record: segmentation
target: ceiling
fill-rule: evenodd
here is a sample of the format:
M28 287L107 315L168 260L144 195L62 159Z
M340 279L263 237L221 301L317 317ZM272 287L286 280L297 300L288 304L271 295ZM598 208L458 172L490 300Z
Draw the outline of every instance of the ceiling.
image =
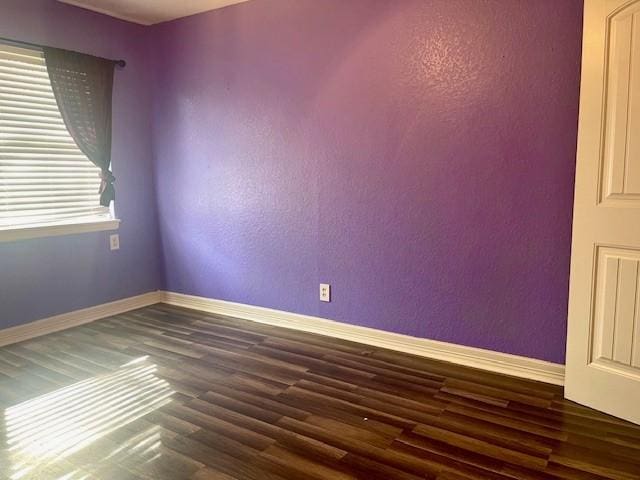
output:
M150 25L167 21L243 2L249 0L57 0L63 3L69 4L125 20L145 25Z

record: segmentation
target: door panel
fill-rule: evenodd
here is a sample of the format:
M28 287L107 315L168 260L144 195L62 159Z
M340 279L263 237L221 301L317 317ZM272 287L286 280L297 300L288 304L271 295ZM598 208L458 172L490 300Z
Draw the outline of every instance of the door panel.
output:
M640 424L640 0L585 0L585 9L580 112L576 175L565 390L567 398Z
M640 263L640 250L626 250L603 247L599 247L596 270L596 299L591 361L597 361L602 359L632 366L632 357L635 349L636 357L640 352L640 345L635 344L634 335L635 329L640 327L638 320L640 313L640 284L638 276Z
M601 200L620 199L640 202L640 135L636 135L640 128L640 2L633 2L616 11L610 15L605 36L607 57L604 91L606 96L604 121L606 129L603 152L603 170L601 193Z

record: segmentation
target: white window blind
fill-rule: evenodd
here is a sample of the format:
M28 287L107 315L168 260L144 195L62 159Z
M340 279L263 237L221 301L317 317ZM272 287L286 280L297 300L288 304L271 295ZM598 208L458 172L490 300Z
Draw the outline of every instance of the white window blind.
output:
M42 52L0 43L0 228L92 221L111 218L109 207L100 207L99 200L100 170L82 153L68 132L59 111L51 86Z

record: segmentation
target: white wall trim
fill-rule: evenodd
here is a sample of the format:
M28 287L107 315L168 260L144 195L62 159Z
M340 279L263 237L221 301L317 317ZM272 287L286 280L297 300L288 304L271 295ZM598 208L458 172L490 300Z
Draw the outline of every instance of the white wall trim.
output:
M28 239L76 234L102 231L115 230L119 229L120 220L109 218L107 219L94 219L86 221L70 221L47 225L27 225L15 227L0 227L0 242L9 242Z
M123 299L71 312L0 330L0 347L20 342L51 333L91 322L96 320L158 303L162 300L163 294L159 291L155 291L136 296Z
M471 347L403 335L360 326L351 325L321 318L231 302L170 292L163 292L162 301L172 305L249 320L261 323L339 338L365 344L481 369L489 371L557 385L564 385L564 365L557 364L536 359Z
M322 318L248 305L170 292L156 291L60 315L5 329L0 331L0 346L9 345L104 318L162 302L177 306L254 321L260 323L328 336L476 368L498 373L559 385L564 385L564 365L499 352L409 336L365 327L347 324Z

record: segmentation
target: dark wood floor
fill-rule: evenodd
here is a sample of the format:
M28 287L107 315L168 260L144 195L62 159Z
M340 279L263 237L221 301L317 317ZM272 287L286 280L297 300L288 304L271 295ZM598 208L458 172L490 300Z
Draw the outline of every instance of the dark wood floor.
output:
M0 425L0 478L21 479L217 479L440 479L640 479L640 428L563 400L561 388L506 377L338 340L162 305L158 305L0 349L0 406L5 416Z

